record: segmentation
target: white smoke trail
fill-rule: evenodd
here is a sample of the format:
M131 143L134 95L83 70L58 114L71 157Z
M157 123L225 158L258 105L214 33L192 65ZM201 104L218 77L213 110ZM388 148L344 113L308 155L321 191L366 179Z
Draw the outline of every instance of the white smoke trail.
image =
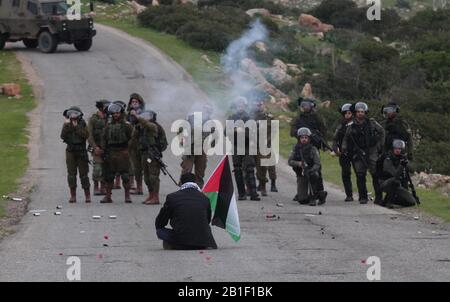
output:
M225 54L221 57L221 62L224 72L228 75L231 80L232 84L229 95L235 97L244 94L255 87L255 82L240 70L241 63L244 59L249 58L249 50L257 41L265 42L268 37L268 31L262 22L258 19L250 25L250 29L244 33L240 38L232 42L228 47Z

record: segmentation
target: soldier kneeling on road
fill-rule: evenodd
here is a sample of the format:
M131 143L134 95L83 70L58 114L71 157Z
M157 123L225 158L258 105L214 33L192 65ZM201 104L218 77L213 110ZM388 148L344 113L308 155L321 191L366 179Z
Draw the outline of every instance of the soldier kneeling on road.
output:
M298 142L294 147L289 158L288 163L293 169L297 176L297 192L298 202L301 204L308 204L315 207L319 199L319 205L326 203L327 192L321 189L321 182L322 184L321 165L319 153L316 147L311 144L310 138L312 133L308 128L302 127L297 132Z
M415 205L417 201L413 194L408 191L408 186L410 181L407 155L405 153L406 143L402 140L394 140L392 145L393 149L389 151L383 163L381 175L382 182L381 183L381 189L387 194L382 205L392 208L394 204L407 207Z

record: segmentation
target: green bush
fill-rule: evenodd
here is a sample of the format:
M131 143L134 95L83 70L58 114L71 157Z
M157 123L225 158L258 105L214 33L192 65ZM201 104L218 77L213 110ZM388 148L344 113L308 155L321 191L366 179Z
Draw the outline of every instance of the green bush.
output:
M286 6L279 4L273 2L268 0L201 0L197 3L199 7L224 6L228 6L238 8L245 11L255 8L264 8L270 11L271 14L278 14L294 16L298 16L301 12L295 8L290 8Z
M408 0L397 0L395 6L401 8L407 9L411 9L411 8L410 4Z
M450 143L442 141L443 142L437 142L426 140L422 140L418 147L415 149L414 154L413 169L417 171L424 171L443 174L450 175Z
M199 10L197 7L188 5L172 5L170 6L164 6L150 7L138 16L139 23L143 26L152 28L158 31L174 34L191 45L206 50L223 51L233 39L237 38L247 27L252 19L241 10L233 7L205 7Z
M195 47L208 50L219 51L223 51L227 47L231 40L230 36L227 32L226 26L220 23L214 22L200 21L202 22L190 22L185 25L177 32L177 36L191 45Z
M333 44L334 46L338 48L347 50L352 48L356 45L360 43L363 39L365 39L364 35L358 32L352 30L344 29L335 29L335 30L328 32L325 36L325 41L326 41Z

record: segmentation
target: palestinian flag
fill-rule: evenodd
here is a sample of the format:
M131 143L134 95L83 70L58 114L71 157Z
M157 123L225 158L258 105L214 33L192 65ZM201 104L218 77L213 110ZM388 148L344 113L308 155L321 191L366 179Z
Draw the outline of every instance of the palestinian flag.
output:
M228 156L226 154L216 168L204 186L203 191L210 200L213 214L212 225L214 225L224 229L228 232L235 241L240 241L240 228L238 212L235 196L230 165Z

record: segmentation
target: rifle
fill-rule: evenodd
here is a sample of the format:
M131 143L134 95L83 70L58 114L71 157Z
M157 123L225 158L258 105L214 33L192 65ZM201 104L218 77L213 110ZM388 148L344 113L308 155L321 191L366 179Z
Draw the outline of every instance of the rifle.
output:
M318 130L313 130L311 136L312 140L320 144L320 145L324 150L328 150L331 152L333 152L334 151L324 139L321 134Z
M353 145L356 150L356 154L361 160L366 169L370 168L369 167L368 162L367 164L366 153L363 149L362 150L356 142L353 136L354 135L350 133L350 136L352 140Z
M419 205L421 204L413 183L410 174L409 169L406 165L404 168L404 174L408 182L408 185L411 190L413 196L416 201L416 204Z
M305 177L307 181L308 191L308 199L314 197L314 194L310 179L308 166L304 159L303 154L303 152L301 148L299 148L300 157L302 164L302 173L304 177Z
M152 163L150 162L155 161L159 164L160 169L164 175L165 175L169 176L172 181L173 181L175 185L179 187L179 185L167 169L168 166L163 162L161 156L161 152L154 146L149 146L148 150L149 152L149 157L147 160L148 163Z

